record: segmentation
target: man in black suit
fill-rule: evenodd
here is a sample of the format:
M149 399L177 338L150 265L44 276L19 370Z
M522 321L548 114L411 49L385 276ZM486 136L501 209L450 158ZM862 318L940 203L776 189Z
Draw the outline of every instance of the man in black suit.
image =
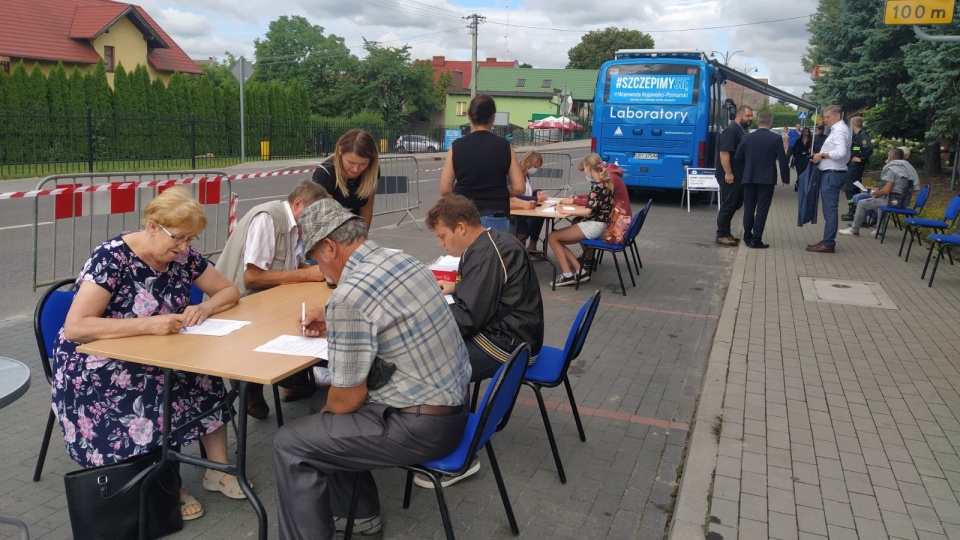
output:
M774 116L769 112L762 112L757 115L757 130L744 136L736 151L735 160L744 160L744 171L742 180L743 190L744 212L743 216L744 242L748 247L762 249L770 246L762 242L762 236L777 180L777 163L779 163L780 176L784 188L788 187L790 179L788 161L781 136L771 131Z

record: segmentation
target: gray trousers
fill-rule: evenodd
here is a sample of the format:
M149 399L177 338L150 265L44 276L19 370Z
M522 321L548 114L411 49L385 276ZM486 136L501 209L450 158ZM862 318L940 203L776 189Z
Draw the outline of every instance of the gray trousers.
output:
M467 417L466 413L447 416L436 416L401 413L382 404L368 403L351 414L314 413L325 405L329 386L318 390L311 402L311 415L286 422L274 437L274 472L276 480L279 532L282 540L304 539L333 540L337 537L333 518L347 516L357 470L361 476L357 518L372 517L380 513L378 491L371 470L386 467L415 464L439 458L451 453L461 440Z
M854 230L859 232L859 230L863 224L869 212L874 211L878 211L882 206L886 206L888 203L888 196L881 196L883 197L863 199L857 202L856 210L853 223L851 227ZM877 224L882 216L880 212L878 212Z

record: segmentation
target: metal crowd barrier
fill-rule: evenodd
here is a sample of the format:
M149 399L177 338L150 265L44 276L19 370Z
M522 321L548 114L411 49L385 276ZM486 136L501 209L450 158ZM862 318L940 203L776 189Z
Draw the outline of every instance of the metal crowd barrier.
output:
M416 220L411 211L419 208L419 165L415 156L403 156L401 157L383 157L379 161L381 179L378 186L374 203L374 217L399 212L405 212L397 224L402 223L408 216L422 231L422 226Z
M542 152L543 164L531 177L531 185L535 189L551 192L556 196L565 196L571 189L571 181L572 159L570 154ZM521 154L518 159L522 158Z
M150 201L169 184L163 181L188 180L182 183L204 206L208 221L207 227L200 235L195 247L208 257L218 252L227 239L229 222L229 203L233 183L225 178L218 182L200 183L203 177L226 177L226 172L211 170L171 171L85 174L65 174L49 176L38 182L37 190L68 188L65 192L51 196L35 197L33 213L33 285L35 292L39 287L52 284L61 279L77 276L96 245L123 233L140 230L143 210Z

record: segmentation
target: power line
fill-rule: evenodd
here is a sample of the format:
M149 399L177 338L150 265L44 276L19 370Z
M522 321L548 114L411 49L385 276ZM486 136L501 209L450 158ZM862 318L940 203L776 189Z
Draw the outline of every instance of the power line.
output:
M667 30L638 30L644 33L667 33L684 32L700 30L710 30L731 28L755 25L804 19L808 19L811 15L805 15L793 17L728 25ZM585 34L593 30L557 28L552 28L533 26L513 24L495 21L491 20L489 24L493 24L517 28L566 32Z

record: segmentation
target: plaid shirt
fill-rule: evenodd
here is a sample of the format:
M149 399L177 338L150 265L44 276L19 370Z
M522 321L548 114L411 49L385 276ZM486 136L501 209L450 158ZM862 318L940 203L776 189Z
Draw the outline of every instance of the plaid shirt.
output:
M368 401L395 407L418 405L459 405L464 403L471 372L468 354L457 325L441 293L434 276L423 264L406 254L382 248L370 240L359 246L348 259L337 287L325 307L332 385L351 388L365 381L375 356L398 367L386 386L368 392Z

